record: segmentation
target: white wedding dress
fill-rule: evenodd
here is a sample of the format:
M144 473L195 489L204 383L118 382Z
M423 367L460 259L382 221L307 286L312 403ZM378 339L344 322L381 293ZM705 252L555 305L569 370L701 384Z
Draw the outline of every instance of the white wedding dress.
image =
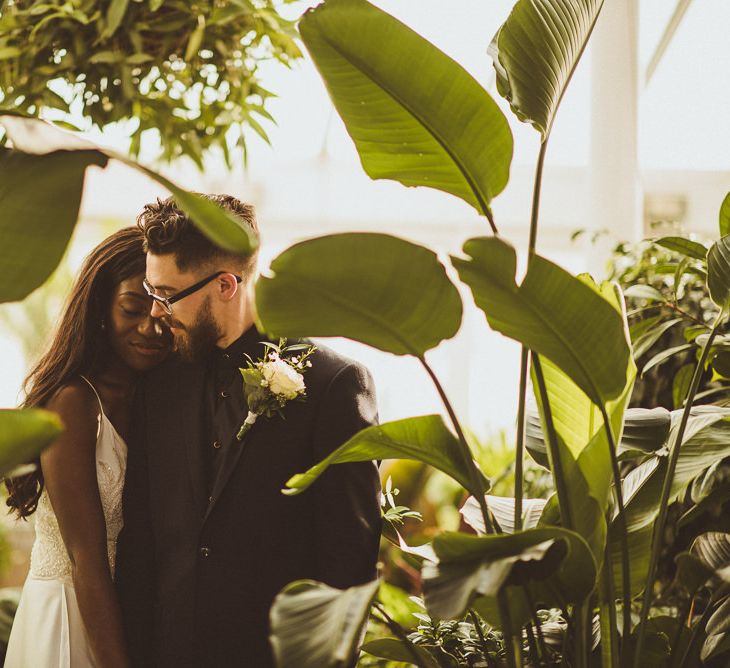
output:
M85 668L94 666L71 579L71 565L47 491L43 490L35 515L35 540L31 554L30 572L24 586L11 632L4 668ZM104 413L98 394L88 379L84 378L99 399L99 408L96 450L97 478L106 523L108 555L112 576L114 573L117 537L122 527L122 496L128 447Z

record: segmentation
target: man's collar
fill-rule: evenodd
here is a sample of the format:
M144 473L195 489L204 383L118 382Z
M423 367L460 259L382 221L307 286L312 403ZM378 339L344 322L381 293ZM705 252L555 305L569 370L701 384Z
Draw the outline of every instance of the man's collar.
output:
M246 354L255 360L264 356L265 352L265 348L260 342L268 340L266 336L259 332L255 325L253 325L228 346L225 349L217 348L215 357L239 366L243 366Z

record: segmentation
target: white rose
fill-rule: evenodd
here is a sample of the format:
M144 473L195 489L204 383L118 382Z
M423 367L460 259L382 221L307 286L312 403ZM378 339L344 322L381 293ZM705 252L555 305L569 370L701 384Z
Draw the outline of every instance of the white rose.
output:
M262 368L263 375L272 393L287 399L295 399L299 394L305 390L305 386L303 376L284 361L277 357L275 360L265 363Z

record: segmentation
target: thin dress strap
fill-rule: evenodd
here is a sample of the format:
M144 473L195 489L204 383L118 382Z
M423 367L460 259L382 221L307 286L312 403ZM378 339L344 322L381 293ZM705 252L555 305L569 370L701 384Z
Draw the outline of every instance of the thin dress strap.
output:
M102 416L104 416L103 406L99 395L93 384L85 376L80 374L80 377L90 386L96 397L98 401L100 410Z

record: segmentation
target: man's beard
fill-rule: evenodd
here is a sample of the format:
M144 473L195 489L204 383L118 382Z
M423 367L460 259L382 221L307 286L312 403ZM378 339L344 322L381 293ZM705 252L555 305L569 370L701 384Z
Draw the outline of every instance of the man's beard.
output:
M194 323L188 327L171 318L170 323L179 330L184 331L173 333L176 352L183 359L190 362L205 358L215 347L221 336L220 328L214 320L210 306L210 300L208 297L201 307Z

